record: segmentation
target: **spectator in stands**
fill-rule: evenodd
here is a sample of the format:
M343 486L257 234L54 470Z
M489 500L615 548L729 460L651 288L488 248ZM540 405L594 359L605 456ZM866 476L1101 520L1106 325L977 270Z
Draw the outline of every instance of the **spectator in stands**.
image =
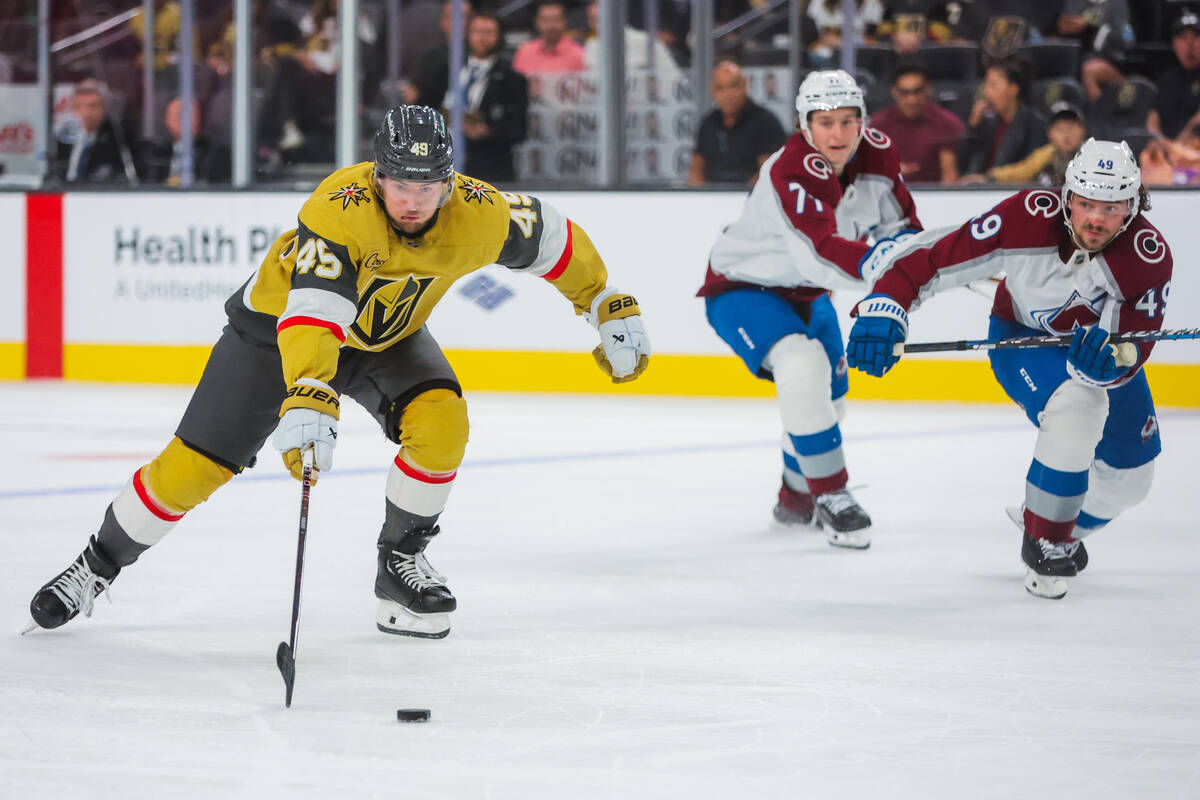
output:
M145 183L181 186L184 169L183 160L183 99L175 96L167 104L163 122L170 141L142 143L139 154L138 173ZM231 156L228 148L214 144L207 138L199 135L202 123L199 105L193 101L192 121L193 139L192 177L196 184L224 183L229 181L231 173Z
M716 108L704 117L700 124L687 180L688 186L698 186L708 183L735 183L752 186L756 180L759 167L772 153L783 145L787 137L783 127L773 113L749 100L745 75L737 64L723 60L714 67L711 80L711 92Z
M277 149L283 161L289 163L333 162L336 136L336 78L341 59L337 22L338 0L316 0L298 24L305 41L304 47L279 62L259 116L259 144L269 150Z
M1140 160L1143 182L1152 185L1200 186L1200 122L1193 124L1181 134L1178 142L1168 139L1150 142L1142 153Z
M627 73L651 69L652 64L655 72L669 79L677 77L680 71L669 50L661 41L651 39L648 34L627 24L624 29L624 48ZM604 54L599 35L599 4L591 1L587 8L587 14L589 30L584 45L584 59L587 70L598 70L602 67Z
M492 12L478 12L472 19L467 31L468 58L460 74L461 96L455 99L448 92L443 106L450 109L460 100L464 109L463 132L466 139L464 173L493 183L515 181L513 147L526 138L526 119L529 102L527 82L500 53L503 43L503 27L498 17Z
M629 25L641 31L648 31L647 25L648 7L653 3L657 10L657 39L669 52L676 64L687 64L691 54L686 41L690 31L691 13L691 0L629 0L626 9L626 18Z
M946 44L962 38L973 38L959 32L959 28L968 22L967 18L977 14L975 4L965 4L952 0L885 0L883 20L876 30L876 35L881 39L891 38L893 47L898 54L906 55L915 52L921 44L930 43ZM983 30L982 21L977 21L973 27Z
M1185 9L1174 23L1172 45L1178 64L1162 74L1158 82L1158 93L1154 109L1148 115L1146 127L1155 136L1174 140L1200 120L1200 14L1190 9Z
M1081 78L1089 103L1099 100L1103 86L1124 82L1125 77L1116 65L1122 58L1126 47L1134 43L1135 38L1129 15L1129 10L1125 0L1065 0L1057 25L1057 31L1061 37L1078 38L1082 42L1083 58Z
M154 50L153 57L153 67L156 72L178 63L178 37L181 30L182 13L178 0L153 0L153 26L152 37ZM137 42L141 43L145 26L145 20L139 4L139 10L129 21L129 29L134 35ZM144 59L144 54L139 54L139 67Z
M844 33L842 29L843 19L842 0L810 0L807 13L815 25L818 33L817 38L809 48L809 60L813 66L822 68L833 65L834 60L834 49L840 48ZM873 35L876 28L883 20L883 6L880 0L856 0L856 9L854 19L854 37L857 42L863 42Z
M965 170L970 180L976 180L989 169L1022 160L1045 142L1045 122L1026 101L1027 83L1024 70L1018 62L1008 60L995 62L986 71L982 95L976 102L968 118L969 138Z
M567 28L566 8L564 2L543 2L538 5L534 21L537 38L518 47L512 65L517 71L527 75L539 73L579 71L585 69L584 51L582 46L566 36Z
M422 61L428 52L444 44L446 35L441 31L441 23L447 7L444 0L408 0L400 4L400 21L398 30L385 29L385 36L396 36L399 40L401 56L400 72L403 77L402 90L406 93L401 99L407 103L415 103L418 99L412 83L420 68ZM430 31L438 30L439 35L430 36Z
M871 115L870 124L893 138L899 155L901 174L908 182L936 182L950 185L958 180L957 154L965 134L965 127L958 117L933 102L928 72L921 62L913 59L899 62L893 71L891 89L894 105Z
M449 43L452 35L453 5L449 0L443 3L439 23L440 41L428 50L421 59L416 78L405 87L405 100L409 103L429 106L435 108L441 107L449 85ZM473 7L468 3L463 3L463 21L464 31L468 30L473 14Z
M986 175L986 180L1004 184L1037 185L1049 187L1062 185L1067 164L1076 154L1086 138L1087 130L1083 112L1077 107L1064 100L1052 105L1048 133L1049 143L1037 149L1026 158L1016 163L992 168Z
M108 115L105 89L98 82L88 79L77 84L71 99L71 118L58 127L56 157L51 178L70 183L126 181L125 164L114 126Z

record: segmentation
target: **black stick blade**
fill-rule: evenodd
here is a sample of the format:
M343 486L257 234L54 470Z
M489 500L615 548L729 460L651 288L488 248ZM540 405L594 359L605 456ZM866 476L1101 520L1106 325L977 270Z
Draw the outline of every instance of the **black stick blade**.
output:
M285 707L290 708L292 699L295 676L295 662L293 653L287 642L280 642L276 655L277 665L285 683Z

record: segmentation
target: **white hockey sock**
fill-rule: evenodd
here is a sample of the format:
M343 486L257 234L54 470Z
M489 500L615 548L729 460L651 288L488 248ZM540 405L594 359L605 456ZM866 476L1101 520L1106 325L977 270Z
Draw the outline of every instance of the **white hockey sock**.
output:
M1108 412L1108 398L1105 389L1090 387L1069 380L1063 382L1053 393L1039 417L1039 431L1033 460L1027 474L1025 526L1030 536L1058 541L1069 540L1088 491L1088 472L1096 446L1101 437Z
M148 547L157 543L183 518L184 513L169 508L153 496L142 480L140 468L126 484L112 503L112 510L114 518L124 533L137 544Z
M790 450L785 446L785 465L795 474L803 477L811 492L822 493L842 488L846 481L845 463L838 424L839 409L831 398L832 367L820 342L799 334L789 334L774 344L763 363L774 376L783 425L789 440ZM789 456L795 461L789 464Z
M414 515L424 517L436 517L444 508L458 470L445 473L428 472L405 461L402 455L398 455L394 460L389 472L386 490L386 499L399 508Z
M1088 492L1076 524L1077 538L1096 531L1126 510L1142 502L1148 494L1153 480L1154 461L1132 468L1115 468L1098 459L1091 463Z

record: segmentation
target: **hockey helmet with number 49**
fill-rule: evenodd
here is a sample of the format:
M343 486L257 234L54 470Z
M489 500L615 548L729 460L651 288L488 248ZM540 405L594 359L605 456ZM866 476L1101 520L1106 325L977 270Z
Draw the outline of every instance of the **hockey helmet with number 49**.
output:
M1142 186L1140 169L1135 156L1126 142L1099 141L1090 137L1067 164L1062 192L1062 200L1065 223L1077 245L1081 246L1071 223L1070 198L1072 194L1095 201L1107 203L1127 203L1128 209L1125 221L1113 238L1123 232L1146 205Z
M854 108L858 109L863 129L867 124L867 112L863 92L851 75L845 71L840 69L811 72L804 80L799 89L795 103L800 128L811 143L810 117L816 111L830 111L842 108Z
M428 106L402 105L391 109L384 116L374 140L375 176L385 176L402 181L431 182L447 180L454 174L454 155L451 135L441 114Z

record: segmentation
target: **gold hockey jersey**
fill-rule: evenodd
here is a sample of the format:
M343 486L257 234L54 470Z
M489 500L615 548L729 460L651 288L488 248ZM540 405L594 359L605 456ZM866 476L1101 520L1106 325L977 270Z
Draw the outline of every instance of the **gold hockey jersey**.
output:
M430 229L418 238L401 237L393 228L372 185L373 162L365 162L337 171L324 180L300 209L297 228L281 235L241 291L225 304L232 326L244 331L274 327L287 386L306 378L328 384L336 370L339 347L381 351L423 327L435 305L457 279L493 263L549 280L582 314L606 285L607 274L601 259L584 231L551 206L532 196L498 191L486 183L455 173L451 194Z

